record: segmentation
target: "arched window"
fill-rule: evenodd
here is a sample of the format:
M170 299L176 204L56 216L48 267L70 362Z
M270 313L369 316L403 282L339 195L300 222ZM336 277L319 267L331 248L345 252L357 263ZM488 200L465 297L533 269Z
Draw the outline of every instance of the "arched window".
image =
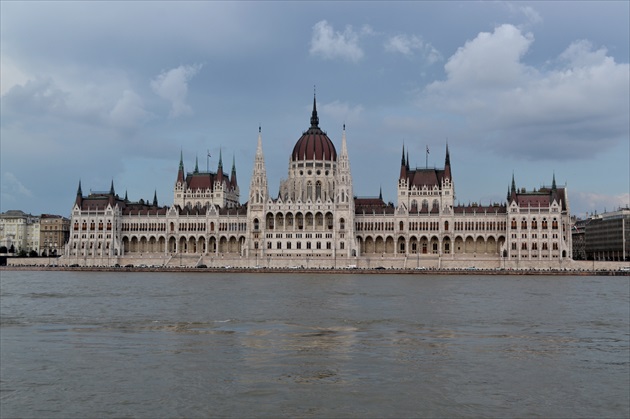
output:
M255 218L253 224L254 231L260 230L259 229L259 222L258 218Z
M447 231L449 230L449 223L450 222L446 221L444 223L444 230Z
M316 194L315 199L321 199L322 186L321 181L317 181L316 184Z
M341 218L340 221L340 230L344 230L345 228L345 222L344 218Z
M312 200L312 184L309 180L309 182L307 182L307 189L306 198L307 200L310 199Z

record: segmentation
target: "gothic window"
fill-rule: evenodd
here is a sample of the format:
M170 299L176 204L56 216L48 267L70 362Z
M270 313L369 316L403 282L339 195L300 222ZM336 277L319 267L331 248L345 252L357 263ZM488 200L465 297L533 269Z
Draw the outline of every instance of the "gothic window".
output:
M345 228L345 222L344 218L341 218L340 221L340 230L344 230Z
M307 189L306 196L307 200L310 199L312 200L312 184L309 180L309 182L307 182Z
M446 221L444 223L444 230L447 231L449 230L449 223L450 222Z
M537 229L537 220L534 218L532 221L532 229Z
M512 219L511 222L511 229L515 229L517 228L517 224L516 219Z
M552 229L557 230L558 228L558 221L554 218L552 221Z
M321 181L317 181L316 184L316 195L315 199L321 199L322 186Z
M253 226L254 230L255 231L259 230L259 222L258 218L256 218L255 217L254 222Z
M521 229L527 229L527 222L524 218L521 223Z
M403 221L400 221L399 224L399 229L400 231L404 230L404 225Z

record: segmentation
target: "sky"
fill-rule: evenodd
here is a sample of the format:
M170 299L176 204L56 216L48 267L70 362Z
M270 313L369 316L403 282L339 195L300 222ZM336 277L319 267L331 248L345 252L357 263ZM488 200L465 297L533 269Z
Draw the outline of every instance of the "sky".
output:
M181 152L186 170L217 170L219 154L227 171L235 161L242 204L247 198L260 126L270 192L276 197L281 179L286 179L291 149L309 125L315 89L320 124L340 151L342 128L345 123L355 196L378 196L380 188L384 199L395 203L402 148L406 149L412 167L442 167L448 143L457 203L504 203L513 175L518 188L537 189L553 182L568 189L571 213L581 217L630 205L630 1L503 2L499 1L395 2L150 2L0 2L0 7L0 160L1 212L17 208L31 214L70 214L80 180L83 192L108 191L113 181L116 193L133 201L157 198L161 205L171 205Z

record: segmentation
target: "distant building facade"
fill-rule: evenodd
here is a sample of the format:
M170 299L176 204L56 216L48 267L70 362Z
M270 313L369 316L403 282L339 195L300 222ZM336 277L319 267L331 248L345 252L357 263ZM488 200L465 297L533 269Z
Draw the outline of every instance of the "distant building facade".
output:
M39 239L40 253L41 256L54 256L61 255L63 252L65 244L69 239L70 227L70 220L63 216L47 214L42 214L40 217L40 235Z
M25 213L20 210L10 210L0 214L0 247L6 247L7 251L18 254L22 251L28 253L32 251L39 253L39 234L40 228L39 217Z
M381 196L370 198L354 196L345 126L342 131L340 152L321 128L314 99L309 128L302 133L290 154L287 178L281 181L277 195L269 194L261 131L259 130L248 201L241 205L234 160L230 174L224 173L221 155L216 172L201 172L196 162L193 172L185 172L182 154L174 186L173 206L158 206L156 195L153 202L132 202L116 195L113 184L108 192L96 192L83 197L80 182L71 216L69 241L65 255L68 263L109 264L132 261L170 266L188 265L233 266L377 267L382 266L401 268L455 266L555 266L572 258L570 211L566 187L557 187L554 176L550 186L530 191L517 187L513 176L505 202L488 205L455 205L455 184L447 145L443 168L410 168L408 154L403 147L401 164L398 170L396 204L386 204Z
M576 259L600 261L630 261L630 208L624 208L617 211L594 215L583 220L579 220L574 224L573 233L573 241L581 244L579 248L574 249Z

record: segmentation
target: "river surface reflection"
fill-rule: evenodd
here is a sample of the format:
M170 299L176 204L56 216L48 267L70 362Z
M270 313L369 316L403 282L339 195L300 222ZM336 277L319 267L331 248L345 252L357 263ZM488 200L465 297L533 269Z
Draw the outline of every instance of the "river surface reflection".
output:
M1 271L0 417L419 417L629 417L630 411L630 277L370 275L59 272Z

